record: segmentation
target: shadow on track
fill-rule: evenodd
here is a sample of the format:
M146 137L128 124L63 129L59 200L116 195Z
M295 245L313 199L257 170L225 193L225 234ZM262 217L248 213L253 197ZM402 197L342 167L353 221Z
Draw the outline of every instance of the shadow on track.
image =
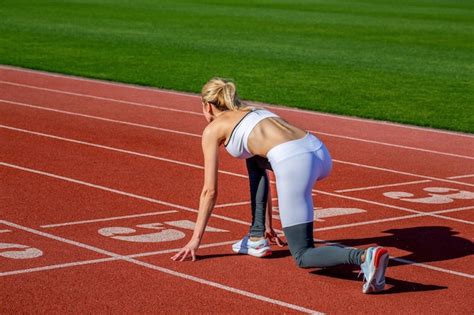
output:
M449 227L443 226L422 226L420 227L413 227L401 229L392 229L381 232L391 235L370 238L331 240L331 242L338 243L353 247L366 247L372 244L376 244L380 246L396 248L408 252L405 256L398 257L396 258L414 261L420 263L442 261L470 256L474 254L474 243L467 239L457 236L458 232ZM395 261L391 261L391 266L397 266L405 263Z
M382 292L376 294L379 295L395 294L413 292L432 291L446 289L449 287L435 285L425 284L414 282L396 279L390 277L386 277L386 289ZM316 270L311 272L312 274L320 276L324 276L341 279L362 282L362 275L358 278L358 271L354 271L354 268L351 266L341 266L337 267Z

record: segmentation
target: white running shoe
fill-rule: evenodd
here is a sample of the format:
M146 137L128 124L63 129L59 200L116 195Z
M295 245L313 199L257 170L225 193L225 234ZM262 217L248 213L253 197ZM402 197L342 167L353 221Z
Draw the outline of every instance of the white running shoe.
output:
M236 253L246 254L257 257L262 257L266 256L271 255L272 251L267 239L263 239L256 241L250 241L249 236L245 236L242 240L232 245L232 250Z
M361 273L364 273L364 282L362 292L365 293L374 293L379 292L383 290L385 286L385 272L388 265L389 259L389 255L386 249L382 247L369 247L366 252L365 262L361 264Z

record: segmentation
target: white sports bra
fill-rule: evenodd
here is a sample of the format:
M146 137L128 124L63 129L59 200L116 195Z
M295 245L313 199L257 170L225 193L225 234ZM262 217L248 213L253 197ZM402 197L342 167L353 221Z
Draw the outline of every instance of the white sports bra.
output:
M225 146L227 151L234 157L241 159L245 159L251 157L252 155L249 151L247 144L249 135L255 126L262 120L271 117L279 117L279 116L265 109L261 108L255 108L248 112L236 125L232 131L228 140Z

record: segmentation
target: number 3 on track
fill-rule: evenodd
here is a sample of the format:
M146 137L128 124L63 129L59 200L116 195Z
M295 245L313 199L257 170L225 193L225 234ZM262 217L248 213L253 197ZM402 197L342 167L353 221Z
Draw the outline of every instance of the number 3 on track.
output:
M389 198L401 200L414 203L437 204L444 204L453 202L456 199L474 199L474 193L472 192L449 188L441 187L429 187L422 189L429 194L427 196L419 198L411 198L416 195L406 192L387 192L383 194L385 196Z

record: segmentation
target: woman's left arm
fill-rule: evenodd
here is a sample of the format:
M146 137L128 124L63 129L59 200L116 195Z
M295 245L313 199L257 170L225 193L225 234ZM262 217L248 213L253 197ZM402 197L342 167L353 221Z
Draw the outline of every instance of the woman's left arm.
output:
M207 223L212 212L217 198L217 181L218 167L219 139L217 135L218 133L213 131L210 124L203 132L202 141L202 147L204 158L204 183L200 198L198 215L193 235L191 239L185 247L184 247L175 255L170 259L183 261L187 257L191 255L193 261L197 260L195 254L199 246L205 230Z

